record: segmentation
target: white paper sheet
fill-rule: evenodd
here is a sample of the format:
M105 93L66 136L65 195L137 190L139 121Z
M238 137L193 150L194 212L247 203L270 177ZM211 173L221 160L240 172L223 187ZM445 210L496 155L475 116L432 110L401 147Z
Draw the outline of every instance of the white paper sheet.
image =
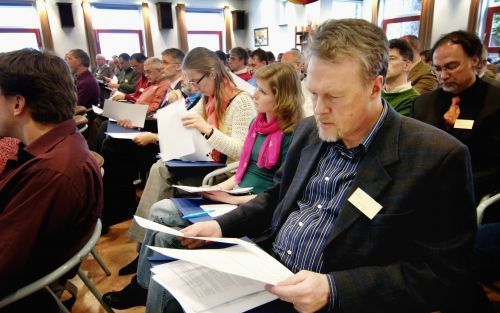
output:
M158 131L160 151L160 155L163 161L168 161L174 159L178 159L181 157L195 152L195 147L192 138L192 133L182 125L181 117L187 112L184 103L177 101L157 111Z
M217 217L227 213L233 210L237 207L237 205L227 204L210 204L208 205L201 205L200 208L205 211L209 212L208 215L212 217Z
M114 101L106 99L104 104L103 115L109 118L117 120L125 119L129 119L134 127L144 127L148 106L146 105L135 104L131 103Z
M230 247L217 249L176 249L147 246L151 249L164 255L177 259L204 266L214 270L251 279L265 283L274 285L294 275L293 273L275 259L255 245L239 244Z
M98 106L92 105L92 108L93 112L99 115L102 115L103 113L103 109L99 108Z
M160 155L163 161L167 161L175 159L180 159L184 161L212 161L210 154L212 149L205 138L195 129L188 129L183 126L181 119L187 112L183 102L180 100L168 105L162 109L157 111L159 141L160 149Z
M106 134L113 138L118 139L127 139L131 140L135 138L137 135L141 133L142 132L130 133L121 133L105 132L105 134Z
M139 226L144 228L153 230L169 234L175 236L180 237L193 238L197 239L210 241L217 242L250 246L255 246L251 243L237 238L223 238L201 237L187 237L181 232L177 230L155 222L142 218L138 216L134 216L135 219Z
M197 193L215 191L219 191L226 192L233 195L245 194L251 192L253 189L253 187L249 187L233 189L229 190L227 189L221 190L223 189L217 189L206 187L185 186L183 185L171 185L174 187L185 191L191 193Z
M230 73L231 77L232 75L233 80L238 88L249 93L252 97L254 93L256 88L252 85L235 74L231 72Z
M176 298L186 312L202 312L223 313L242 312L276 299L277 297L265 291L263 283L213 270L207 268L202 266L179 260L156 266L151 270L154 274L153 278Z

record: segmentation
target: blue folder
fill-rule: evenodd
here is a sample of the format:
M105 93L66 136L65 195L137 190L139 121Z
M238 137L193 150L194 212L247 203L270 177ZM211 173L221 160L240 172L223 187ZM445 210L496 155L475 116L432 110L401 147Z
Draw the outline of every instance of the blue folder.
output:
M138 132L138 130L137 128L133 128L129 129L130 128L125 128L119 125L115 122L108 121L107 130L107 132L112 133L134 133Z
M177 208L181 211L182 215L186 215L203 212L203 209L199 206L208 204L212 204L215 202L199 197L195 198L171 198ZM189 219L189 221L193 223L214 220L209 214Z

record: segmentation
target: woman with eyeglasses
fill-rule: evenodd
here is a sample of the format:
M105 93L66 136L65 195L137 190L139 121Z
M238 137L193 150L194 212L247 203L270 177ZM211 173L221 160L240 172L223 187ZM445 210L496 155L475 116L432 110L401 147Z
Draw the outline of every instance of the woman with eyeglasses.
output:
M186 80L194 92L202 92L202 98L195 107L190 110L182 120L184 126L188 128L194 128L204 135L207 141L213 149L212 156L215 162L228 163L238 161L250 123L255 116L255 111L251 96L237 88L230 75L220 63L215 53L205 48L200 47L192 50L185 56L182 67ZM173 177L161 159L151 167L150 172L136 214L147 219L149 215L149 210L152 205L160 200L174 196L171 184L176 181L186 185L199 184L205 174L193 172L189 177ZM144 231L138 231L138 227L134 222L129 233L129 238L142 242Z
M294 69L289 64L277 63L261 68L255 73L254 78L258 87L253 96L254 105L258 114L251 124L241 152L239 165L235 175L223 182L212 187L214 191L204 193L204 197L217 203L242 204L256 197L257 194L262 192L273 185L273 176L285 158L297 123L303 116L302 106L303 98L300 81ZM124 304L130 300L143 301L134 305L144 304L149 286L152 294L148 296L147 312L163 312L168 305L168 312L173 308L169 305L178 305L173 301L164 301L163 297L168 296L163 289L154 283L150 283L150 269L148 258L154 253L146 246L168 247L179 246L174 237L147 229L137 268L139 274L132 279L131 283L121 291L109 293L103 297L114 308L126 308L118 304ZM155 222L165 224L171 227L184 227L190 224L180 216L181 215L174 203L169 199L163 199L152 206L149 218ZM237 187L253 187L252 194L235 196L218 190L222 189L227 190ZM117 302L108 301L111 298Z

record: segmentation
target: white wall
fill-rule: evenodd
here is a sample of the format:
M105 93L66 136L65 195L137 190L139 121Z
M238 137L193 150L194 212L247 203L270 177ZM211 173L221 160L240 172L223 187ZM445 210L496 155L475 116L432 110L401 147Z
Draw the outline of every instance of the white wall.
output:
M466 30L468 21L469 10L470 4L470 0L439 0L435 1L434 8L433 27L432 31L431 44L435 43L439 38L442 35L455 30Z
M75 27L67 28L69 27L61 27L61 24L56 1L50 0L45 2L54 45L54 49L57 55L64 57L65 53L72 49L81 49L87 52L87 45L84 25L83 10L81 5L74 3L72 5L73 16L75 24Z
M168 2L172 2L173 20L174 28L160 30L158 24L158 20L156 4L157 0L147 0L149 6L151 29L154 52L155 56L160 56L162 51L168 48L178 47L178 38L176 12L175 8L178 2L185 3L186 7L220 9L227 5L231 11L236 10L246 10L246 2L238 0L228 0L224 1L214 0L186 0L182 1L174 0ZM61 25L56 0L47 0L47 12L54 43L54 49L57 54L62 57L67 51L77 48L87 51L87 47L83 16L83 11L80 0L76 1L70 1L66 0L66 2L72 2L72 10L75 23L75 27L69 28L62 28ZM239 30L234 32L233 42L235 45L246 46L247 38L247 30ZM100 0L95 2L100 2L118 4L136 4L140 5L140 2L131 0ZM223 45L225 45L225 39L223 39Z

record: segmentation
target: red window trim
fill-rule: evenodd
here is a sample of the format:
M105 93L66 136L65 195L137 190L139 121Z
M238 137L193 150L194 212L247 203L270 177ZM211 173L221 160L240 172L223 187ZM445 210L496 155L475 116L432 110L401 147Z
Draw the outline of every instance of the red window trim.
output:
M43 48L43 42L42 44L41 34L39 29L19 28L0 28L0 33L31 33L35 34L37 42L38 48L41 49Z
M222 31L187 31L188 35L191 34L203 34L208 35L206 34L218 35L219 39L219 50L223 50L222 43Z
M412 15L414 16L397 17L399 18L384 19L383 22L383 31L386 32L388 23L389 24L398 23L414 21L419 21L420 19L420 15Z
M493 17L495 13L496 13L500 14L500 6L493 6L495 7L490 7L488 10L487 18L485 28L485 34L486 32L485 40L484 44L487 46L488 52L500 52L500 47L492 47L489 45L490 41L491 33L491 29L493 21Z
M138 36L140 48L140 53L144 54L145 49L144 48L142 32L141 30L125 30L119 29L121 30L113 29L97 29L99 30L95 30L97 50L97 53L101 53L101 49L100 45L99 34L104 33L120 33L137 34Z

